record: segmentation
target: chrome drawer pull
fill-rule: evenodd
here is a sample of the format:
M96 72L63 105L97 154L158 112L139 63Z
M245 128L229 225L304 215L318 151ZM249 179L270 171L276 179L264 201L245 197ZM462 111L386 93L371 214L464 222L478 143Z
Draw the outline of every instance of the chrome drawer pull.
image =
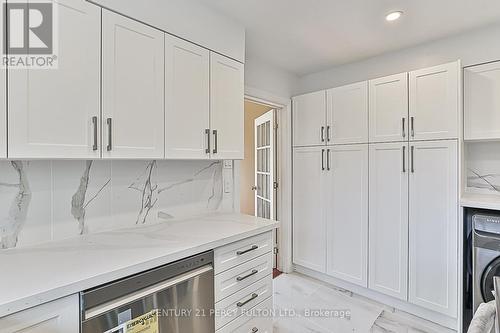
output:
M259 331L260 330L256 327L252 328L252 329L251 333L255 333Z
M242 281L258 273L258 270L254 270L256 269L252 270L252 272L245 276L238 276L236 280L238 281Z
M111 151L112 149L112 118L107 118L108 132L108 140L107 151Z
M93 132L93 144L92 149L93 151L97 151L98 149L98 128L97 130L98 123L98 119L95 115L93 118L92 116Z
M205 153L208 154L210 153L210 129L205 129L205 133L207 137L207 148L205 149Z
M258 247L257 245L253 245L251 248L243 251L237 251L236 254L238 255L242 255L251 251L253 251L259 248Z
M243 302L239 302L235 305L237 305L237 307L241 307L245 305L258 297L258 294L254 293L253 293L249 299Z

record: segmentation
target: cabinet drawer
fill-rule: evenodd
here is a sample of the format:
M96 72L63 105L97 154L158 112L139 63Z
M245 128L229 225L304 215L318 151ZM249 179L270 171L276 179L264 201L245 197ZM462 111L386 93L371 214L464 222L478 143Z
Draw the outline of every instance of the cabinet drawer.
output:
M269 333L273 333L273 319L272 315L273 303L272 296L267 299L248 311L250 312L241 316L228 324L217 331L217 333Z
M272 232L268 232L263 234L248 238L216 249L214 253L215 269L215 274L218 274L229 269L245 262L272 251Z
M272 296L272 278L270 275L269 277L262 279L251 285L220 301L215 304L216 317L215 319L216 329L220 328L235 319L264 300Z
M272 275L272 255L270 251L268 253L244 263L215 276L215 292L216 302L221 300L261 279Z

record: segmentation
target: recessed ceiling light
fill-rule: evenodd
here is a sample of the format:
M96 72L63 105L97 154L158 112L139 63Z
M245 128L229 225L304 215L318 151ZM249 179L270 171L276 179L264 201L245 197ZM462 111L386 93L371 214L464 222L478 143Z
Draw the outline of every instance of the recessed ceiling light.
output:
M401 11L395 11L386 15L386 20L389 21L393 21L397 20L402 16L403 12Z

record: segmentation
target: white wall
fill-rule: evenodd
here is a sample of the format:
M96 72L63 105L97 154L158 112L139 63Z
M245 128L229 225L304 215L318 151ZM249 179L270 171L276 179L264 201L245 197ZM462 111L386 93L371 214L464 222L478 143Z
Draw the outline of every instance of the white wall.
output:
M245 93L252 95L252 90L255 89L266 92L268 94L273 95L282 99L289 99L293 94L298 83L298 76L287 71L268 64L252 57L247 57L245 64Z
M385 54L361 61L336 67L325 71L301 77L295 91L295 95L350 83L379 77L461 59L464 66L496 60L500 60L500 22L493 25L463 34L446 38L399 51Z
M124 15L129 16L159 28L172 34L242 62L245 60L245 32L244 27L230 18L219 13L214 10L192 0L92 0L90 1L116 11Z

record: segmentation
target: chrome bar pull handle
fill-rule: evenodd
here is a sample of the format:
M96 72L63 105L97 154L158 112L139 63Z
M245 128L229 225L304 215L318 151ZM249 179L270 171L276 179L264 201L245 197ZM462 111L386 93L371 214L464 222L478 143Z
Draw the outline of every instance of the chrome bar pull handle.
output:
M330 171L330 149L327 149L326 158L327 156L327 170Z
M330 142L330 126L329 124L326 128L326 132L327 142Z
M324 161L324 157L325 149L322 149L321 154L321 170L323 171L325 170Z
M239 282L244 280L258 273L258 270L254 269L253 271L252 269L252 272L244 276L239 276L235 279Z
M412 117L414 116L410 117L410 122L411 132L411 136L414 137L414 117Z
M213 132L214 138L214 148L212 152L213 152L213 154L219 153L218 152L218 131L216 130L211 131Z
M414 173L414 146L411 146L411 173Z
M93 144L92 149L93 151L97 151L98 149L98 120L97 116L94 116L93 118L92 116L93 134Z
M406 173L406 147L407 146L403 145L402 154L402 168L403 173Z
M111 151L112 149L112 118L107 118L106 122L108 127L108 140L107 151Z
M406 137L405 122L405 117L403 117L402 120L402 137L404 138Z
M205 129L205 133L207 138L207 146L205 150L205 153L208 154L210 153L210 129Z
M321 142L325 142L324 134L325 130L325 127L323 126L321 126Z
M245 301L241 302L236 303L237 307L242 307L248 303L252 301L258 297L258 294L257 293L253 293L249 299Z
M242 255L244 254L258 249L258 246L257 245L253 245L252 247L246 250L241 251L237 251L236 254L238 255Z

